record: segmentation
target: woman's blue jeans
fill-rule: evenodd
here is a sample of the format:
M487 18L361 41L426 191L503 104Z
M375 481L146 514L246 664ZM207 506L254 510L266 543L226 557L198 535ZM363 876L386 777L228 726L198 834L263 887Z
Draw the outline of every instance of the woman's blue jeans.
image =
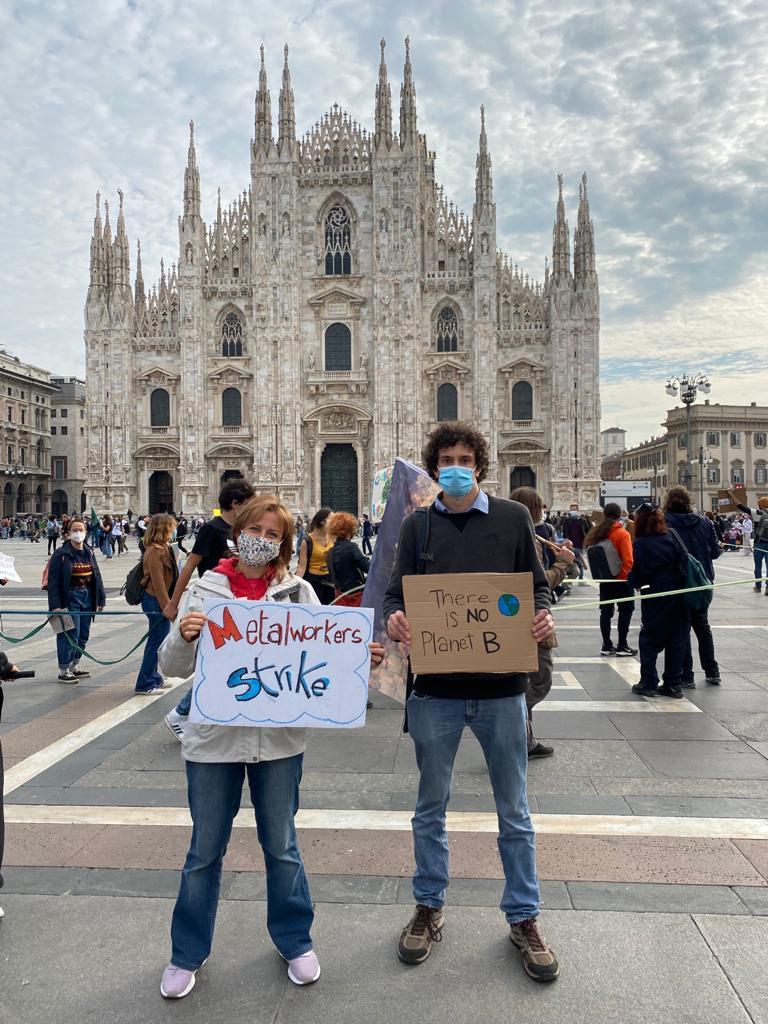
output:
M267 929L278 950L288 961L313 949L310 933L314 915L306 874L297 844L294 821L299 804L299 786L302 773L303 753L292 757L254 763L214 763L186 762L189 806L193 822L192 839L182 873L180 889L172 919L172 964L186 970L197 970L210 954L220 889L222 865L229 841L233 821L239 810L244 779L247 775L259 839L265 861L267 892Z
M135 691L140 693L149 691L160 686L163 681L158 671L158 655L159 647L170 631L171 623L163 616L159 603L155 597L145 593L141 601L141 606L148 620L149 634L146 641L141 666L136 680Z
M420 775L417 803L412 823L416 869L413 878L413 892L416 903L435 908L443 907L449 879L449 853L445 825L454 761L465 726L470 728L482 747L491 780L499 823L498 845L506 882L500 906L510 925L538 915L540 899L535 856L535 838L527 804L526 783L528 751L527 732L527 713L524 695L494 699L464 700L427 697L413 692L407 702L408 728L414 742Z
M92 619L91 615L74 615L73 620L74 624L73 629L56 634L57 658L60 672L75 668L81 659L81 652L74 649L68 641L67 637L84 650L89 638ZM68 610L75 612L93 611L89 587L74 587L69 593Z

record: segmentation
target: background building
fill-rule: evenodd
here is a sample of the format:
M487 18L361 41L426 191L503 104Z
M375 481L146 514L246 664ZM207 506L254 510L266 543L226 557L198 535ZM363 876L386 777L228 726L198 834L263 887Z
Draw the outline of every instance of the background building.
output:
M161 267L158 285L146 290L139 251L133 290L122 192L114 237L97 195L86 306L88 501L100 509L206 511L212 507L222 480L239 474L305 512L322 505L357 512L368 503L373 472L399 455L418 460L425 435L439 421L466 417L490 439L492 458L487 488L503 496L519 484L536 484L555 508L576 499L588 507L596 505L599 483L599 295L586 178L582 179L573 257L560 176L551 265L537 284L496 248L496 210L485 121L481 110L473 211L467 216L450 201L435 178L435 156L418 130L416 96L408 40L400 96L399 135L395 132L383 40L371 133L336 105L299 139L286 46L275 141L263 47L247 188L209 224L203 223L193 124L190 129L177 264Z
M49 430L51 401L57 390L51 381L51 375L45 370L24 363L19 359L0 350L0 487L2 491L2 515L7 516L24 513L44 513L49 510L50 458L50 437Z
M603 480L630 479L651 479L655 493L661 497L668 487L681 483L688 486L697 505L704 509L717 508L717 491L739 485L746 487L750 506L755 506L759 497L768 495L768 408L754 402L747 406L723 405L706 401L691 405L691 478L688 482L686 408L679 407L669 411L665 420L666 434L602 460Z
M611 427L601 431L601 455L603 459L616 455L625 450L626 446L626 430L618 427Z
M85 483L86 433L86 388L84 380L74 377L54 377L50 380L59 390L51 399L51 480L50 511L59 516L65 513L82 512L86 509Z
M703 486L704 508L716 508L717 490L739 485L746 487L750 505L756 505L758 497L768 494L768 406L759 406L754 402L747 406L711 404L709 400L691 406L691 443L692 479L689 486L694 495L699 496ZM669 441L668 453L670 465L675 470L675 482L685 483L687 468L687 452L686 409L676 408L667 413L666 425Z

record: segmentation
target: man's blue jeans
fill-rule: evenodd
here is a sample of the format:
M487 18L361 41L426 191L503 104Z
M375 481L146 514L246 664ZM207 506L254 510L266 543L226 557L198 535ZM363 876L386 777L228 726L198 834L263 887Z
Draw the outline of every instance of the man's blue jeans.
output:
M73 620L74 624L73 629L56 634L57 657L60 672L75 668L81 659L81 653L73 648L68 641L67 637L81 648L85 648L89 638L92 619L91 615L74 615ZM92 607L89 587L73 587L69 593L68 609L73 612L92 611Z
M463 731L468 726L480 742L489 771L499 822L498 845L506 881L500 906L510 924L538 916L540 899L535 857L535 838L529 814L526 790L527 756L527 713L524 695L495 699L463 700L426 697L413 692L407 701L408 728L414 742L420 775L416 809L412 822L416 868L413 878L413 892L416 903L435 908L443 906L449 879L449 854L445 826L446 810L450 796L453 765Z
M145 693L160 686L163 680L158 671L158 652L160 646L170 631L171 623L163 616L159 603L155 597L146 593L142 597L141 606L148 620L149 634L146 640L142 662L135 684L135 693Z
M768 546L766 546L764 541L757 541L753 550L754 566L754 577L756 581L761 581L762 586L762 577L768 576ZM768 592L768 581L765 585Z
M314 914L303 862L297 845L294 818L299 805L299 786L302 773L303 753L292 757L254 763L212 763L186 762L189 806L193 822L192 839L182 873L180 889L172 919L172 964L186 970L197 970L210 953L219 896L223 860L230 836L233 821L239 810L243 783L247 774L256 820L258 838L264 855L267 891L267 929L278 951L289 960L309 952L313 946L310 934Z

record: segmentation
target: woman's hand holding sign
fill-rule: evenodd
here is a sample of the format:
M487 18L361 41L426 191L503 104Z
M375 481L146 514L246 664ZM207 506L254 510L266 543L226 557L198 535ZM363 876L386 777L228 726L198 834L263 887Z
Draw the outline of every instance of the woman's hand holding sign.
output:
M179 626L181 636L187 642L192 642L198 638L207 619L205 615L201 612L188 612L181 620Z

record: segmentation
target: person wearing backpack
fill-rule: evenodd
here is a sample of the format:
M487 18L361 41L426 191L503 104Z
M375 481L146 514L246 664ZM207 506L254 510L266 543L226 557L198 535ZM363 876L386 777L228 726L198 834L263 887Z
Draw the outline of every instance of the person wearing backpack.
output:
M171 629L171 622L162 613L169 601L178 577L176 558L170 544L176 524L174 517L165 513L157 513L150 518L144 538L144 552L142 556L143 586L144 593L141 598L141 608L147 617L149 633L146 640L142 661L135 685L135 694L152 694L163 688L163 681L158 670L158 650Z
M60 534L58 522L54 516L50 516L46 523L47 551L47 555L50 556L57 546Z
M721 550L713 524L703 515L692 510L690 493L684 486L675 486L667 493L663 508L667 526L678 535L690 555L699 561L709 582L714 582L715 574L713 561L720 556ZM689 607L690 625L697 638L700 662L705 675L706 682L712 685L720 685L721 681L719 666L715 656L714 639L708 620L708 607L703 605L698 607ZM695 689L690 631L689 631L685 650L682 681L682 688Z
M643 503L637 511L633 547L633 565L627 581L634 589L644 591L641 607L641 627L639 639L641 681L632 687L633 692L644 697L664 696L682 699L682 682L685 647L690 628L689 607L682 592L671 596L656 597L652 595L681 590L686 584L684 564L688 557L680 541L668 529L662 510L651 503ZM656 664L658 655L664 651L664 681L660 688Z
M584 541L584 545L593 578L599 579L600 627L602 638L601 656L631 657L639 652L628 644L628 634L635 607L634 600L621 600L634 597L634 592L627 579L633 565L632 539L628 531L621 523L621 510L618 504L608 502L603 509L604 519L591 528ZM618 608L618 645L614 646L611 636L611 626L615 608Z

